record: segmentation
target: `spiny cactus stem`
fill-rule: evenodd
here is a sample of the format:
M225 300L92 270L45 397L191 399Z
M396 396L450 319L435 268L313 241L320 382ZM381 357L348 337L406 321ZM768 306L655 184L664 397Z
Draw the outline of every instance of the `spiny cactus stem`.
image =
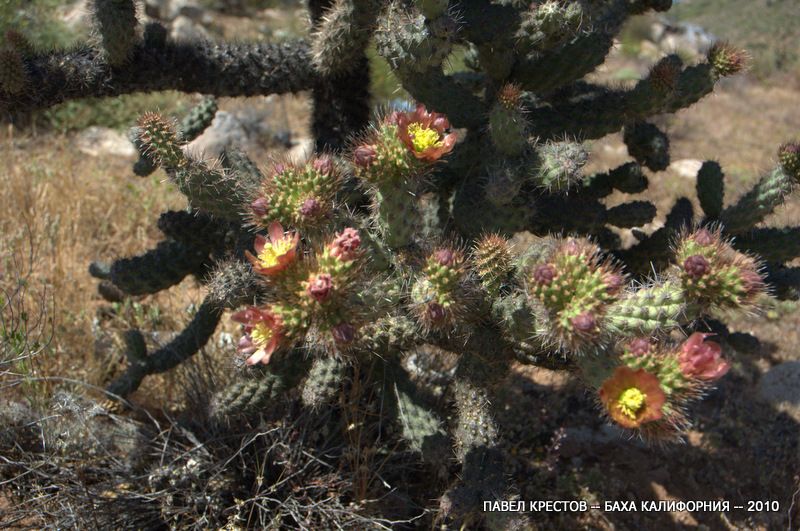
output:
M128 357L131 362L125 372L108 385L107 392L114 398L125 398L138 389L145 377L149 375L168 371L191 357L205 345L213 334L221 317L222 312L218 305L205 300L199 308L192 320L182 332L166 345L151 354L147 355L141 334L131 333L125 338L128 345Z
M310 89L318 79L311 64L309 45L304 39L273 44L263 43L210 44L206 43L138 43L134 45L124 69L115 68L106 61L102 52L89 46L32 57L25 60L30 83L36 90L0 97L0 111L27 111L46 108L65 101L90 97L108 97L137 92L150 92L168 90L223 96L250 96L289 93Z

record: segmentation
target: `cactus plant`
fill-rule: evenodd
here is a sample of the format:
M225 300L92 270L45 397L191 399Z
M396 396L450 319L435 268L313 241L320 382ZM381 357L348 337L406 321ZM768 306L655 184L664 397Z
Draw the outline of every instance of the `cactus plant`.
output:
M130 1L96 1L97 41L68 50L22 53L11 40L0 49L0 110L25 111L73 99L169 89L215 96L252 96L312 90L316 153L304 161L277 162L262 172L241 151L226 152L218 165L195 158L182 147L209 123L216 106L207 101L178 128L172 120L149 112L131 132L141 156L136 172L144 175L159 165L187 198L188 211L164 213L158 223L167 240L142 255L91 268L94 275L129 295L149 294L170 287L192 273L208 286L208 294L188 327L169 344L149 354L137 334L128 336L129 369L107 387L115 397L130 397L146 376L172 368L202 349L222 318L242 324L239 354L253 370L215 398L213 418L250 414L301 384L304 403L321 409L350 378L352 365L384 375L387 402L409 447L431 463L448 457L462 464L461 480L450 485L440 504L447 517L466 523L482 517L478 500L507 494L498 441L504 431L493 415L490 397L514 361L568 369L578 374L611 421L652 441L676 440L690 423L684 408L730 368L718 344L697 333L677 344L673 332L691 333L699 319L726 311L751 311L767 289L796 298L800 277L783 263L798 256L797 229L756 228L795 188L800 175L800 149L795 142L780 147L778 165L733 205L723 209L724 178L715 162L704 163L696 179L702 214L696 215L687 199L677 201L663 227L648 235L639 229L656 217L656 206L639 199L608 208L602 200L614 191L639 194L669 162L669 138L646 119L686 108L711 92L718 79L741 71L747 55L730 45L713 46L706 60L687 67L675 54L663 58L632 88L609 87L583 80L605 59L622 24L634 14L670 9L670 0L586 2L437 1L309 0L313 29L308 39L275 43L174 43L156 22L137 29ZM461 357L454 375L455 428L447 435L447 412L434 410L399 362L404 352L423 344L436 345ZM367 48L372 39L406 90L417 102L413 111L391 110L369 123ZM596 175L583 172L590 153L583 142L622 130L632 161ZM469 70L446 74L443 65L456 47L466 48ZM611 227L631 228L638 241L626 249ZM509 236L523 230L534 234L527 246L511 246ZM503 525L487 514L485 525Z

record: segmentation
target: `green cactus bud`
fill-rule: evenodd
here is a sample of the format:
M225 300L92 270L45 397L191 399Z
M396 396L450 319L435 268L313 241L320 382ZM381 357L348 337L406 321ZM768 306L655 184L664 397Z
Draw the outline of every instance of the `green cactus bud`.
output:
M623 138L629 153L637 162L653 171L661 171L666 169L670 164L669 145L669 139L659 128L652 124L645 122L637 122L624 128L624 134Z
M527 131L528 125L525 115L525 111L520 102L520 88L512 84L505 84L498 93L496 102L492 107L489 116L489 124L492 141L499 152L509 157L515 157L520 155L528 148Z
M212 97L208 97L203 99L200 103L194 106L182 120L179 128L181 137L184 142L190 142L202 134L204 130L210 126L215 116L218 109L216 99Z
M687 300L692 301L703 307L710 305L738 309L751 305L764 289L764 282L759 270L759 265L754 259L735 250L721 238L719 230L700 229L682 238L675 251L677 273Z
M798 181L794 176L786 172L783 167L779 166L759 180L748 193L743 196L734 204L722 211L719 218L728 233L735 234L741 233L750 229L774 211L796 187Z
M179 135L174 124L157 113L146 113L140 118L137 129L138 139L144 151L153 161L167 169L174 169L186 163L186 158L181 148L181 143Z
M750 60L749 54L743 50L734 47L728 43L723 42L713 44L707 55L708 62L711 66L713 74L718 78L734 75L746 69Z
M480 280L482 286L490 296L498 296L502 287L508 283L511 274L514 270L514 256L511 250L509 242L503 236L489 233L479 239L473 248L472 255L472 264Z
M800 142L791 142L785 144L780 147L778 155L781 166L787 174L793 177L796 181L800 181Z
M262 203L251 203L252 219L259 226L266 227L273 221L296 227L305 232L314 228L318 228L329 219L333 211L335 196L341 185L341 174L331 156L325 155L309 160L304 166L280 163L274 166L273 175L263 181L255 201L262 199Z
M640 343L647 340L637 338L627 345L621 357L622 363L632 369L642 369L658 378L661 388L669 398L675 398L678 393L694 393L697 385L684 375L680 368L680 364L677 354L673 351L653 344L645 350L640 348ZM629 348L632 342L634 348Z
M532 5L523 15L517 35L518 45L523 51L540 53L548 50L570 39L576 35L585 16L583 8L579 2L570 2L566 3L555 0L547 0L547 1Z
M133 0L94 0L94 15L96 22L96 28L100 36L102 47L108 62L113 66L123 66L130 58L137 40L136 33L137 24L136 13L136 7Z
M314 65L321 74L328 77L346 74L361 66L363 51L367 45L383 4L374 0L336 0L325 13L313 36L312 47L312 54Z
M435 329L442 330L450 328L464 316L468 303L468 295L464 288L463 282L466 274L466 267L464 254L459 250L447 247L441 247L429 255L420 276L415 283L411 290L412 308L422 326L427 330Z
M423 15L414 16L404 12L398 4L392 3L390 8L379 22L375 35L376 47L379 54L390 63L393 69L406 69L412 72L422 73L433 67L440 67L451 51L453 43L450 39L441 37L432 32Z
M0 90L13 95L21 93L26 90L29 84L29 80L22 54L18 50L3 46L0 50Z
M334 357L325 357L317 359L313 362L307 378L303 386L302 395L303 404L308 407L317 408L333 400L342 386L347 373L347 364L343 361Z
M664 282L641 288L628 292L617 301L608 307L605 321L611 333L625 336L640 335L651 335L655 333L663 333L676 328L685 320L691 320L691 315L681 286L674 282Z
M534 167L530 177L533 183L548 190L559 192L566 192L582 181L582 170L588 160L588 154L583 145L572 142L548 142L537 147L537 153L540 161Z
M533 266L528 275L529 296L544 310L539 317L540 333L563 349L578 352L592 346L599 340L602 330L602 322L607 306L616 299L624 283L624 276L610 261L602 259L599 248L585 240L569 238L561 240L547 261Z

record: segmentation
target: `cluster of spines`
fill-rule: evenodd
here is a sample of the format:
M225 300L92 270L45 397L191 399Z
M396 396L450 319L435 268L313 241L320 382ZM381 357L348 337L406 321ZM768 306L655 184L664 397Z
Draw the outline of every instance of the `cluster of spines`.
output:
M534 264L529 270L527 278L528 290L531 301L539 311L538 332L558 347L567 351L578 352L595 346L604 334L604 316L609 305L615 301L624 286L625 279L620 269L607 259L603 258L598 247L586 240L570 237L559 241L545 260Z

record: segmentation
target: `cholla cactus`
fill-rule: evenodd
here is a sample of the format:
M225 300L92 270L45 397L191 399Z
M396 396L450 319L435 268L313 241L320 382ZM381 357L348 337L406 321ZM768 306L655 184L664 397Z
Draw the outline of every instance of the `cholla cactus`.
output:
M434 465L446 455L463 464L462 479L446 491L441 508L457 521L480 516L479 499L507 494L498 442L504 428L494 420L489 397L514 360L573 370L581 377L610 421L656 442L677 439L690 422L685 409L730 368L729 353L697 330L702 316L756 309L763 293L796 294L800 274L782 264L800 255L800 229L756 228L794 189L800 176L800 148L794 142L781 146L778 165L737 202L723 209L724 178L720 166L708 161L697 175L697 194L704 213L696 216L689 200L679 199L662 228L649 235L638 229L656 216L655 205L635 200L607 209L602 200L616 190L628 194L645 191L650 174L669 165L669 138L646 119L687 107L711 92L717 80L743 69L747 55L729 45L714 45L705 61L686 66L676 54L663 58L632 88L607 87L582 80L603 62L621 25L632 15L670 8L670 0L491 2L309 0L313 29L310 39L276 43L175 43L156 22L137 29L132 0L96 1L99 41L69 50L37 54L9 39L0 50L0 107L7 111L46 107L70 99L169 89L219 96L249 96L312 90L317 153L304 161L276 162L262 172L241 152L229 150L217 161L198 160L182 147L209 123L215 107L206 101L181 128L162 116L147 113L131 133L141 154L137 174L161 166L187 198L190 211L165 213L158 224L167 239L141 256L93 266L92 273L130 295L154 294L193 273L209 285L209 294L184 332L157 352L148 353L135 333L129 337L130 368L109 386L110 393L128 397L147 375L173 368L203 347L222 318L243 324L239 351L253 370L214 400L216 418L253 412L304 381L303 401L318 408L334 398L355 365L383 375L386 400L411 448ZM425 343L457 353L455 431L447 443L445 413L429 408L419 384L402 372L401 354ZM416 104L414 111L393 111L368 123L368 70L364 49L372 39ZM583 173L589 153L581 142L623 130L632 161L598 174ZM442 67L455 46L467 47L469 71L446 74ZM632 228L638 242L625 249L611 227ZM512 246L508 238L521 230L536 236L527 246ZM499 525L496 515L486 515L486 525ZM676 344L676 332L689 337Z

